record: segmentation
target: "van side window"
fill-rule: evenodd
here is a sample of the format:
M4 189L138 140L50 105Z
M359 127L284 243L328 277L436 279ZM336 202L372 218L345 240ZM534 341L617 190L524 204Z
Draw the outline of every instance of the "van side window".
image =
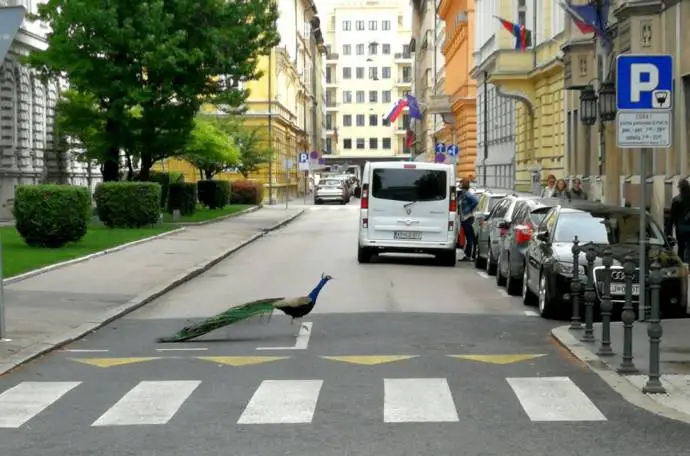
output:
M448 172L441 170L409 169L388 168L379 168L373 170L371 196L375 198L399 201L438 201L445 200L449 191L448 182Z

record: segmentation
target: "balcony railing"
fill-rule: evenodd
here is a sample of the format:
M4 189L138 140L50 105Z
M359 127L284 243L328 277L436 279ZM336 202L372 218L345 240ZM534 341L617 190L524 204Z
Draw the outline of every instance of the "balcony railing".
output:
M411 53L409 52L405 52L403 53L395 53L394 57L396 58L394 59L410 59L411 57Z
M412 83L412 78L410 77L401 77L396 81L400 84L408 84Z
M329 78L326 78L326 84L336 84L337 82L337 78L333 77Z
M327 60L338 60L339 58L339 54L337 53L328 53L326 57Z

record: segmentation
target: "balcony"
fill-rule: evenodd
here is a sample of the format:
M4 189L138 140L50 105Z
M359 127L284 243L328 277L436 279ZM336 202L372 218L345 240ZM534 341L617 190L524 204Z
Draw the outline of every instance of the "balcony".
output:
M337 53L329 53L328 55L327 53L326 60L329 61L337 61L339 58L339 54Z
M331 100L330 100L326 102L326 108L327 112L330 111L337 111L339 108L338 103L335 102Z
M397 79L396 86L411 86L412 84L412 78L410 77L402 77Z
M411 55L410 51L405 53L395 53L394 56L396 63L407 63L411 62Z

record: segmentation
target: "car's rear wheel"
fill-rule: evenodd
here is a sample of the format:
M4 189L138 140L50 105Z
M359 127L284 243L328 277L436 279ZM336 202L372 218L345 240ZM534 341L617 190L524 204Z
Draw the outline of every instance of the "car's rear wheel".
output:
M535 296L529 288L528 283L528 270L526 265L525 265L522 282L522 296L523 304L529 306L533 306L535 301Z
M508 264L508 270L506 276L506 289L508 294L512 296L518 296L521 290L520 285L520 280L513 276L512 268L511 265L512 263L509 259Z

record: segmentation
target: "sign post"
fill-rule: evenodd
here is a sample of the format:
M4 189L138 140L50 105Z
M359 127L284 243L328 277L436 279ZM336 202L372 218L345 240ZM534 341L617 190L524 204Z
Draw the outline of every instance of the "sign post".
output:
M457 158L459 150L458 146L454 144L447 147L447 153L452 159L453 166L457 164Z
M304 172L305 181L305 185L304 204L306 204L307 200L308 177L309 173L310 165L310 155L305 152L298 154L298 161L299 171Z
M436 143L435 146L435 162L438 163L443 163L445 160L446 144L441 142L442 143Z
M639 305L644 311L643 320L647 317L650 306L646 297L647 257L647 175L647 163L650 149L670 149L672 142L673 67L673 59L671 55L621 54L616 59L617 143L618 148L641 148L640 167L640 267L640 288Z

